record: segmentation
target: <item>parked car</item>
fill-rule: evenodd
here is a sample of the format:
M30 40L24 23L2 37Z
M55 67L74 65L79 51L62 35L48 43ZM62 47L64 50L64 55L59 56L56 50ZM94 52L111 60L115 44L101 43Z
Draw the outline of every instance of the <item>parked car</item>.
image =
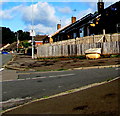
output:
M2 54L10 54L6 51L2 51Z

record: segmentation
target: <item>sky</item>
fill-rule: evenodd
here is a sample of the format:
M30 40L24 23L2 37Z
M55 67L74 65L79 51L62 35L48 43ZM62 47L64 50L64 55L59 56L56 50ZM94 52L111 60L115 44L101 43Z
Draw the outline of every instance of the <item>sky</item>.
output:
M29 31L32 29L34 29L37 35L38 34L45 34L49 35L55 32L56 30L56 25L60 22L62 27L71 23L71 17L74 16L78 19L77 20L90 13L95 13L93 12L97 11L97 1L93 0L92 2L88 0L84 1L80 0L22 0L18 2L17 0L2 0L4 1L0 1L0 26L10 28L12 31L17 32L18 30ZM120 1L118 0L108 0L104 0L105 2L105 7L107 7L117 1Z

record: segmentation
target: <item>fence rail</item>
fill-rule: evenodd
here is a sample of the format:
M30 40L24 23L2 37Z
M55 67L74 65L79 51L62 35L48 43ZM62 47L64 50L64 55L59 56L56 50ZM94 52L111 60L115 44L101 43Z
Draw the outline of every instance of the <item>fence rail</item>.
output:
M120 33L115 33L113 34L105 34L105 37L103 34L99 35L95 35L83 37L78 38L74 39L65 40L52 43L52 45L57 45L60 44L58 45L65 44L76 44L74 43L78 44L82 44L93 43L103 42L107 42L120 41ZM101 38L104 36L104 37L102 40Z
M51 45L49 44L41 45L37 47L37 58L48 57L55 57L70 56L74 56L85 55L85 50L92 48L102 48L102 54L119 54L120 52L120 41L112 41L110 42L106 42L94 43L90 43L82 44L78 43L70 44L71 43L67 44L51 44Z

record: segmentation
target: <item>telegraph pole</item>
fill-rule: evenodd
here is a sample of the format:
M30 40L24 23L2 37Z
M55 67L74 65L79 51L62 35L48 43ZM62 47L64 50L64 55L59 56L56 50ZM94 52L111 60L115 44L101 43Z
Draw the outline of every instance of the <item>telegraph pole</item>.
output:
M18 51L19 39L18 40L19 33L17 31L17 54L18 52Z
M31 30L30 32L30 36L32 36L32 59L34 59L34 38L35 34L34 30Z
M30 36L32 36L32 59L34 59L34 40L35 32L33 28L33 0L32 1L32 30L30 30Z

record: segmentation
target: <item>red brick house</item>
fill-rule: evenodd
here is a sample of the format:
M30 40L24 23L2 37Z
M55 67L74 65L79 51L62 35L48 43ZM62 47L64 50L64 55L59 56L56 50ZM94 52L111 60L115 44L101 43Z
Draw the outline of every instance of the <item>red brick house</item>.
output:
M34 37L35 43L36 46L41 45L43 44L43 40L49 36L47 35L37 35Z

